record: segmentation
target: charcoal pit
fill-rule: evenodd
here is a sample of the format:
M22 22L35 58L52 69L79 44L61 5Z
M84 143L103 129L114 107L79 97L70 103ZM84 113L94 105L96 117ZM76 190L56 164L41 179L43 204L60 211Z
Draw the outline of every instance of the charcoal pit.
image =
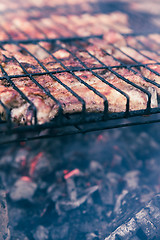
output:
M160 222L159 195L160 188L159 165L159 124L149 125L110 130L93 133L55 138L17 144L4 145L0 150L1 159L0 163L1 167L0 173L1 185L6 193L6 196L1 196L1 201L7 201L8 214L3 216L5 225L5 233L10 230L11 239L104 239L131 239L134 237L137 239L159 239ZM39 155L39 148L44 150ZM22 152L25 153L22 159Z

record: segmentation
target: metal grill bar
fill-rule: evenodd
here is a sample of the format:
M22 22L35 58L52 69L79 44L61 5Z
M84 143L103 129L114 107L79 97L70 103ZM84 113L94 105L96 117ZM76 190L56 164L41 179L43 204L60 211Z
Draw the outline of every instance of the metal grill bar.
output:
M143 54L135 48L127 44L127 46L133 49L138 53L147 58L150 60L154 60L153 59L149 57L144 54ZM120 51L125 55L138 64L140 63L140 62L136 60L129 55L125 53L121 50L119 48L119 52ZM160 73L159 73L156 71L150 68L146 65L145 64L146 69L150 70L151 72L156 74L156 75L160 76ZM156 64L158 63L157 61Z
M89 68L89 71L95 76L103 82L105 83L120 93L124 96L125 96L127 100L126 109L126 113L130 112L129 111L129 99L128 95L116 87L112 84L108 82L102 77L98 74L93 71L93 70ZM86 67L85 68L87 67L86 64L81 61L75 54L65 47L62 47L64 46L58 44L58 46L59 46L63 49L67 51L82 64L82 66ZM105 67L106 69L106 66Z
M160 34L160 31L156 31L153 29L152 31L142 32L138 32L124 33L120 33L125 37L133 36L132 37L142 36L142 35L147 37L149 34L155 34L153 33L158 34Z
M39 42L54 42L58 41L65 42L80 41L85 39L94 38L101 38L104 36L102 35L89 35L91 36L82 37L78 36L72 37L64 37L56 38L52 39L54 38L42 39L44 38L40 39L39 38L37 39L30 39L32 38L28 39L20 40L16 40L10 39L12 40L6 40L0 41L0 43L4 45L5 44L12 44L10 43L16 44L20 44L20 43L24 44L28 44L32 43L35 44Z
M158 56L160 56L159 52L156 51L152 49L145 44L140 40L137 40L138 44L139 43L144 47L146 47L144 48L148 50L153 53L154 53ZM156 63L156 65L160 63L155 60L156 59L150 58L150 60L154 60ZM153 39L149 39L150 41L157 44ZM155 64L155 63L154 62L154 64Z
M150 108L151 100L151 96L150 92L146 90L134 83L130 81L126 78L121 75L108 66L105 65L107 64L105 64L92 54L82 47L81 48L86 51L89 55L95 59L105 67L106 67L107 71L108 70L116 76L126 82L138 89L147 94L148 97L147 110L151 109ZM128 100L129 102L129 99ZM129 109L128 110L129 112Z
M17 32L19 32L23 34L27 39L21 39L16 40L12 38L12 36L8 32L2 25L1 27L3 30L7 35L9 39L10 40L6 40L0 41L2 45L3 44L10 44L12 40L12 43L17 43L15 44L22 43L26 44L31 43L38 43L40 41L46 41L46 39L50 42L55 42L59 40L64 42L80 40L84 39L93 38L101 38L104 36L102 35L91 35L83 37L75 35L75 33L72 33L72 38L71 36L67 37L63 37L64 36L59 33L61 32L57 32L57 36L61 36L61 37L55 38L51 38L51 39L46 36L45 32L44 32L39 28L32 23L32 24L35 28L36 29L42 34L43 34L44 38L40 39L39 38L35 39L34 39L30 36L24 31L14 24L14 26L17 30ZM9 20L6 15L3 15L3 18L7 20L9 23ZM52 31L56 32L56 29L52 29Z
M42 89L43 92L48 96L55 102L58 104L59 108L59 114L63 113L62 112L62 107L59 101L53 97L48 89L47 90L40 84L36 81L36 79L31 76L30 75L19 61L15 58L13 59L18 63L25 73L26 74L25 76L29 77L32 81L33 82L41 89Z
M134 50L139 54L143 56L149 60L153 60L153 59L149 57L134 47L129 45L128 43L126 46L133 49ZM156 61L156 64L160 63Z
M31 22L35 29L41 33L42 35L43 33L44 38L48 40L48 38L45 32L42 31L39 26L37 26L32 20Z
M86 108L85 105L85 101L77 94L70 88L65 84L60 81L60 79L50 73L44 65L31 53L25 48L21 46L21 49L25 50L28 54L34 58L38 63L46 72L46 74L47 74L54 80L55 80L68 90L70 93L78 99L78 101L80 101L82 105L82 116L84 113ZM43 88L43 91L57 103L58 103L58 104L60 108L59 114L63 115L62 114L63 110L61 105L58 100L56 100L50 93L48 89L47 91L35 80L36 79L32 77L34 76L30 76L31 80L35 82L40 88ZM22 68L23 68L26 73L27 73L26 69L24 69L24 67L19 63Z
M0 27L2 30L8 37L11 42L12 38L11 36L1 24Z
M142 79L153 84L158 87L159 87L159 84L155 83L155 82L150 80L142 75L142 77L141 75ZM135 74L139 73L138 72L131 68L134 66L127 66L127 70L128 69L134 73ZM126 65L123 64L123 62L113 56L112 56L115 60L121 63L122 64L120 65L125 67ZM151 109L150 108L151 98L149 102L148 100L147 112L149 110L150 112ZM110 56L111 56L107 51L103 49L103 53L104 52ZM138 64L137 66L139 67ZM146 66L145 64L144 67Z
M23 134L20 135L14 134L12 140L10 136L3 141L0 138L0 144L8 144L18 142L30 141L33 140L50 138L76 134L83 134L96 131L105 130L116 128L127 127L140 125L147 124L159 123L160 122L160 118L153 118L153 114L152 116L145 117L141 117L141 119L137 118L138 117L131 118L130 117L128 121L121 121L117 120L101 122L97 125L98 124L95 125L94 123L76 127L72 126L73 127L63 126L63 130L60 128L56 128L48 129L48 133L42 135L36 132L34 127L32 126L26 126L26 131L27 135ZM23 129L19 127L19 132L22 133ZM0 131L0 134L3 134L3 132L1 133ZM17 133L17 131L12 131L15 132ZM155 112L151 113L154 114L154 113Z
M150 92L147 91L137 85L133 83L116 72L112 70L109 66L107 66L96 57L81 46L77 46L77 48L81 48L82 49L86 52L93 58L103 65L104 67L115 75L119 78L133 86L139 89L147 94L148 96L147 111L150 107L151 100L151 96ZM108 82L103 78L94 72L90 69L91 72L97 77L119 92L127 98L126 111L127 115L129 112L129 96L125 93L119 89L115 87L115 86ZM75 57L76 57L81 64L85 67L87 66L74 54L66 48L63 49L67 50L70 53Z
M151 65L149 64L143 64L143 65L138 61L133 58L124 52L119 48L112 44L111 44L113 47L122 53L133 61L136 62L137 65L141 64L141 66L143 66L148 69L148 65ZM147 78L142 75L142 78L148 82L154 85L159 88L160 88L160 84L157 83ZM155 71L151 71L153 70L149 68L149 69L153 74L154 72ZM124 65L121 61L120 62Z
M66 69L67 72L71 73L73 77L77 79L80 83L84 84L87 88L94 92L94 93L100 97L104 100L104 117L107 117L108 113L108 102L106 98L106 97L97 90L85 82L79 77L76 75L75 74L73 71L69 69L58 59L46 49L43 47L39 45L42 49L46 51L51 57L59 63L60 63L63 68ZM57 45L58 47L58 44Z
M0 63L0 67L2 72L5 76L5 78L13 88L14 89L18 92L23 99L30 104L29 109L28 107L28 111L33 111L33 115L32 115L30 123L37 124L37 110L35 106L32 101L30 101L26 95L17 87L16 86L13 81L12 81L7 73L4 69ZM34 122L32 122L33 120L34 117Z
M119 69L124 68L128 69L132 71L136 74L137 72L131 68L144 67L147 65L155 65L154 63L142 64L137 65L139 64L137 64L133 65L135 64L127 65L127 66L123 64L121 61L117 59L117 61L121 62L122 64L120 65L114 66L110 66L111 69L115 69L113 68ZM54 74L61 73L69 72L70 70L69 71L65 70L57 70L53 71L48 71L47 73L45 72L34 73L30 73L30 76L42 76L47 74L50 73ZM107 68L102 66L100 67L90 67L92 68L86 67L85 69L83 68L72 69L73 72L80 72L92 70L104 70ZM9 75L11 79L12 78L26 77L26 74L20 74L18 75ZM5 77L0 77L0 81L1 80L5 79ZM106 54L110 55L111 57L111 55L104 50L102 50L106 52ZM160 65L160 64L156 64L156 65ZM115 58L116 61L116 58L112 56L114 58Z

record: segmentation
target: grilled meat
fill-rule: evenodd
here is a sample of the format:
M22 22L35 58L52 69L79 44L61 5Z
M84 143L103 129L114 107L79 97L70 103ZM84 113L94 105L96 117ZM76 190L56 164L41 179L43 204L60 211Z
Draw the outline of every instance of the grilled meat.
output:
M159 59L156 39L155 35L151 35L147 41L145 37L133 37L126 35L132 32L129 25L128 16L120 12L115 12L108 14L94 13L96 14L84 13L77 15L71 13L67 18L62 14L56 15L51 11L47 10L42 13L37 7L32 11L25 11L25 7L29 8L33 5L43 7L44 3L54 7L55 3L43 0L39 2L33 1L27 1L24 5L24 9L18 9L18 13L16 17L14 11L4 12L0 17L2 29L8 29L0 37L1 41L9 39L19 40L32 39L39 39L35 43L19 44L3 44L3 49L0 50L0 60L1 66L0 75L1 79L0 84L0 99L11 111L12 119L16 122L29 124L33 123L33 117L37 112L37 119L39 124L49 121L55 117L61 109L66 113L75 113L85 110L88 112L102 112L108 108L108 112L119 112L147 109L149 94L151 94L151 108L158 107L157 96L160 92L158 88L154 83L160 81L153 76L149 69L144 68L145 64L149 64L149 68L154 68L149 59L155 59L155 64ZM80 43L76 41L68 43L57 41L50 42L40 41L40 39L65 37L71 37L76 35L87 36L94 34L103 34L103 39L93 38ZM5 111L1 103L0 110L2 118L6 117ZM16 9L16 2L11 7ZM74 6L76 1L70 0ZM141 68L135 66L141 63ZM129 106L126 104L129 99Z
M34 54L34 45L21 46L22 48L12 45L9 52L8 44L3 47L7 50L1 50L1 64L4 70L0 73L2 78L6 72L10 76L13 83L12 87L7 80L1 80L0 97L1 101L11 110L11 116L15 122L23 123L27 122L29 124L33 122L34 109L33 104L37 110L37 115L38 123L41 124L54 118L57 115L60 105L64 113L82 112L84 102L85 100L85 108L87 112L104 112L104 102L108 102L108 108L109 112L122 112L126 111L127 97L129 97L129 110L135 110L146 109L148 98L146 91L147 89L152 95L151 107L157 107L157 99L156 92L150 87L144 85L144 81L138 72L136 76L132 71L120 67L120 63L104 52L102 47L106 49L105 41L101 39L101 43L98 48L96 44L80 45L80 51L77 51L77 47L74 45L63 44L61 49L54 49L49 51L53 54L48 54L46 50L50 47L44 43L42 49L39 44L39 48L43 51L43 56L38 59L38 56L34 57L25 50L27 50ZM18 77L18 74L24 76L27 74L33 74L29 77ZM112 65L117 66L112 70L107 68ZM1 106L1 115L5 116L4 110ZM88 68L88 70L79 71L78 68ZM140 90L137 86L143 86L145 89ZM71 73L67 73L68 69L73 69ZM96 70L105 66L107 69ZM136 83L138 85L131 85L130 82ZM18 94L16 87L21 91ZM13 77L15 73L17 77ZM74 54L73 56L70 51ZM43 74L38 75L37 73ZM26 96L25 98L22 93Z

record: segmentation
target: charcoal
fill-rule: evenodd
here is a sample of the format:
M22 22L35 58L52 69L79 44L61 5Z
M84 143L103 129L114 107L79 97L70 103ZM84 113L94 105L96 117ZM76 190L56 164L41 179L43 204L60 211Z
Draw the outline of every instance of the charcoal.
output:
M109 173L107 173L107 174L104 181L100 184L99 189L100 194L102 202L106 205L114 205L115 201L115 197L117 192L117 189L120 177L117 173L111 172Z
M112 161L112 165L115 166L117 166L121 164L123 159L122 156L115 154L114 155Z
M114 217L112 217L113 212L110 206L107 206L107 212L106 210L105 214L107 218L107 220L112 221L110 220Z
M115 199L114 195L114 192L112 188L111 184L107 183L109 184L104 183L106 184L102 183L99 187L99 191L101 198L102 202L106 205L113 205L114 203L114 197Z
M10 197L13 201L26 200L30 201L34 200L32 198L37 188L37 184L33 182L29 179L28 179L21 178L16 181L11 189L10 193Z
M141 228L145 235L150 239L151 239L157 235L157 233L156 228L152 222L152 219L151 221L149 214L148 216L148 212L144 209L143 209L135 215L136 220L138 224Z
M27 163L27 158L29 154L29 151L27 149L21 148L17 150L16 153L15 157L14 158L14 166L19 169L22 167L24 167Z
M37 240L47 240L49 237L49 230L43 226L41 226L41 225L37 227L36 231L33 235L34 239Z
M56 202L59 198L63 196L64 192L64 186L60 186L59 184L52 184L47 190L47 192L51 198L53 202Z
M67 188L68 194L68 195L71 201L76 201L77 197L77 193L75 184L73 179L71 178L70 178L66 179Z
M94 172L96 176L102 176L103 172L103 168L101 164L99 162L95 161L91 161L90 166L89 165L90 169L90 170L93 174Z
M114 172L109 172L108 174L107 172L106 179L106 180L110 182L113 188L116 188L121 177L118 173Z
M74 201L60 201L56 203L56 209L59 214L60 214L64 211L67 211L77 208L87 200L88 196L86 195Z
M145 185L142 185L144 186L142 188L141 186L140 193L141 191L140 198L141 203L145 203L152 199L152 198L154 194L153 188L152 190L149 186Z
M122 219L124 221L126 221L128 217L132 216L133 214L139 210L142 205L140 201L139 193L140 192L136 190L130 191L124 189L120 195L117 198L114 209L114 214L116 214L117 215L116 220L117 223L121 223Z
M149 215L152 220L152 221L156 227L160 235L160 203L159 205L160 199L160 195L156 195L146 206L146 210L148 211Z
M94 220L93 222L92 220L92 226L90 223L91 219L92 218L86 219L84 218L79 229L78 229L80 233L85 235L89 232L93 232L97 230L98 228L99 230L99 226L100 226L98 222L99 221ZM88 220L90 219L90 221Z
M98 240L99 239L97 235L94 233L89 233L87 234L86 235L86 240Z
M92 186L94 187L89 187L91 188L87 189L87 194L86 194L83 196L79 198L78 198L74 201L66 201L68 200L62 201L58 201L56 204L56 209L58 213L59 214L60 214L64 211L67 211L78 208L81 205L88 199L90 195L94 193L94 192L98 190L98 186Z
M106 236L105 240L116 240L117 238L117 234L119 238L120 239L129 240L134 234L137 230L138 227L136 222L134 218L132 218L128 223L124 224L123 224L119 227L112 233L107 237Z
M13 228L19 225L25 214L25 210L21 208L17 207L16 209L15 207L10 209L9 209L8 213L10 221L10 224L12 228Z
M2 166L11 165L13 161L13 156L11 155L7 155L9 154L2 156L0 160L0 164L1 168Z
M119 174L114 172L111 172L107 173L107 174L105 178L104 184L106 185L105 190L109 189L108 190L108 195L106 201L107 199L106 203L106 205L108 200L108 204L114 204L115 200L115 197L117 193L117 189L119 188L119 182L121 178ZM102 191L102 200L104 200L105 203L105 199L103 199L103 190Z
M147 170L153 171L156 175L157 172L160 168L160 167L157 163L157 159L159 162L159 156L158 159L154 158L150 159L148 159L146 163L147 165L146 164Z
M154 205L156 207L160 209L160 193L158 194L154 197L150 203Z
M127 188L134 189L138 188L139 184L139 173L140 175L139 171L135 170L136 171L130 171L125 174L124 179L125 180L127 184Z
M29 155L29 151L28 149L20 148L12 148L14 149L10 148L12 149L7 150L5 154L1 157L0 162L0 166L7 166L18 169L19 170L25 167L27 163L27 156Z
M0 239L3 240L9 240L10 238L10 231L8 227L8 211L6 199L6 194L5 192L1 190L0 193Z
M160 139L159 128L146 126L146 128L130 128L126 129L110 130L100 133L93 133L82 135L78 135L52 139L37 140L32 142L28 142L0 148L0 183L7 194L7 201L10 235L13 240L47 239L62 240L98 240L102 239L121 240L156 240L160 239L160 195L155 193L160 192L160 180L159 175L160 169L159 158L160 150L159 146Z
M27 237L28 236L20 231L13 231L15 232L11 233L11 239L16 240L31 240Z
M34 157L31 161L30 165L30 169L29 173L32 178L40 178L49 174L50 174L53 169L54 165L50 163L53 161L51 156L42 152L39 153L39 154ZM55 164L55 161L54 162Z
M160 199L160 195L156 195L144 208L142 208L138 213L134 214L134 217L126 223L120 226L107 237L106 236L105 240L116 240L117 235L119 238L117 239L130 239L128 240L135 239L142 239L146 240L151 239L157 239L160 233L160 204L157 208L157 203L159 203Z
M63 179L64 173L64 171L62 170L58 170L60 171L56 171L55 176L56 174L56 178L60 180Z
M40 190L44 190L48 188L48 183L47 182L42 180L43 179L38 179L37 182L38 187Z
M104 211L103 213L104 210L102 206L98 204L94 204L95 206L95 211L96 215L100 221L101 220L103 219L103 215Z
M122 211L121 206L125 203L125 199L124 201L126 194L127 196L128 192L127 190L123 190L122 192L117 198L115 206L114 211L116 214L120 214Z
M51 239L58 239L56 240L65 239L69 239L67 238L69 230L69 226L68 223L66 223L60 226L53 226L52 228L51 235Z

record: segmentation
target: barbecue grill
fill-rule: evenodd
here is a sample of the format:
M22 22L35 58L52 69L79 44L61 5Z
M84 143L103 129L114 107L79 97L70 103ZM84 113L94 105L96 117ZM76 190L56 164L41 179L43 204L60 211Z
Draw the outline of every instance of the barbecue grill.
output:
M0 7L0 145L5 144L0 149L0 239L23 239L63 239L78 240L83 239L90 240L107 239L159 239L160 233L160 191L159 142L160 138L158 126L153 125L131 127L137 125L160 122L160 65L160 46L159 15L160 5L158 0L152 2L148 0L144 1L112 0L77 0L11 0L1 0ZM82 134L105 129L113 130L98 133ZM132 126L127 129L112 129L128 126ZM58 137L53 140L48 138Z
M41 37L39 38L33 38L31 35L15 24L12 25L16 33L14 34L6 29L4 22L1 25L1 30L5 36L0 42L1 49L3 49L6 44L9 46L16 46L35 60L41 67L44 71L31 73L27 71L23 65L16 59L14 59L22 69L25 74L10 75L6 72L1 63L0 67L3 75L0 79L2 81L6 81L9 86L19 93L23 100L29 103L29 110L32 116L31 123L28 125L19 125L14 123L11 117L11 111L1 100L0 103L5 110L6 114L6 120L1 120L0 128L1 138L1 143L19 140L26 140L38 138L50 137L67 134L82 133L95 130L121 127L140 124L158 122L160 121L159 115L160 111L159 107L155 108L151 108L151 93L144 88L136 84L117 72L118 69L127 69L136 75L141 66L160 77L160 73L152 69L149 64L144 64L121 50L117 45L110 44L111 47L130 59L132 63L126 63L120 60L110 53L103 49L104 53L108 56L112 57L118 64L109 66L87 50L84 43L90 43L90 40L103 39L103 34L94 35L78 36L69 26L66 30L69 36L65 37L61 36L60 31L58 37L51 38L47 36L45 31L37 25L37 22L40 17L40 13L43 9L42 17L47 13L50 14L55 11L56 7L50 8L44 7L41 9L37 7L33 7L29 9L23 7L23 13L30 13L29 23ZM23 78L27 77L50 98L54 101L59 107L57 116L52 121L41 124L38 124L37 119L37 112L38 110L33 103L14 83L13 79L18 78L24 79ZM43 87L36 79L37 76L45 76L45 75L49 76L60 84L82 104L82 110L80 113L70 114L63 114L63 108L61 103L51 94L49 90ZM99 91L76 75L76 72L89 72L91 73L104 83L117 91L126 98L126 109L122 112L110 113L108 109L108 102L106 97ZM56 75L58 73L68 73L86 87L96 94L103 100L104 108L103 112L97 113L88 113L86 110L86 103L83 97L80 97L77 93L73 91L69 85L63 83ZM110 72L123 81L147 95L147 104L146 109L130 111L130 98L128 94L114 86L102 76L98 74L97 70L102 70ZM51 56L53 60L62 66L62 69L50 71L43 64L36 56L27 49L28 44L33 44ZM120 34L126 38L133 35L140 47L139 49L127 44L128 47L149 60L156 61L139 50L147 49L149 47L135 37L140 36L145 36L146 39L150 33L154 34L153 29L146 29L142 32L135 31L134 24L133 29L134 31L127 33L126 30ZM50 43L59 49L67 51L78 64L77 67L66 66L62 59L57 58L48 50L40 44L41 42ZM89 67L75 53L81 50L89 55L90 58L95 60L99 63L97 66ZM1 13L2 18L7 22L9 19L10 14L14 13L15 9L9 9ZM160 87L158 83L142 75L143 81L150 83L158 88ZM67 44L75 47L77 51L73 51L67 48ZM63 32L65 25L58 23ZM150 48L149 51L158 54L155 50ZM150 41L158 46L159 44L150 39ZM156 62L152 65L158 66L160 62ZM15 10L21 12L21 8ZM120 3L116 6L120 8ZM128 12L129 17L132 12ZM89 4L92 6L93 2ZM82 9L78 10L83 12ZM32 10L34 14L32 16ZM56 31L58 29L52 29ZM133 15L131 19L133 20Z

